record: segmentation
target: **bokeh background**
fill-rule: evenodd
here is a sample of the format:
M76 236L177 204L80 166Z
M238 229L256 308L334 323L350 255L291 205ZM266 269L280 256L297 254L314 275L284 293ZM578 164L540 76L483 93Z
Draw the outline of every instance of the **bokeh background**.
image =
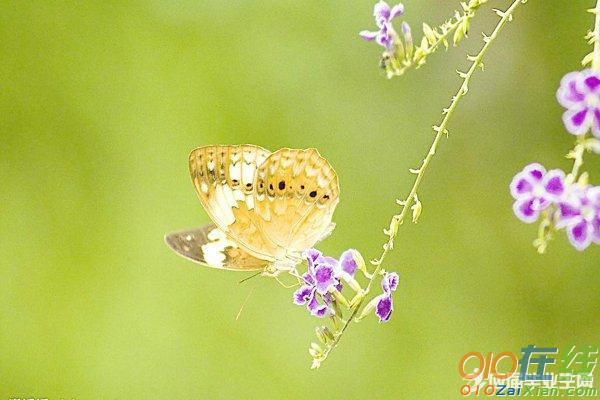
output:
M2 1L0 11L0 397L42 397L51 399L166 398L459 398L458 360L467 351L517 351L528 344L565 347L569 344L600 344L599 247L577 253L560 234L543 257L531 246L537 228L519 223L512 213L507 183L528 162L538 161L550 168L571 168L564 156L574 141L563 129L555 93L562 74L579 68L579 61L591 49L582 38L592 24L591 1L528 1L489 51L485 73L478 73L452 121L450 139L444 139L419 192L425 208L418 225L404 225L386 267L402 274L393 320L382 326L372 318L351 327L330 359L317 371L310 371L307 349L317 321L291 302L289 291L264 278L237 284L246 275L202 268L177 256L162 243L165 232L204 224L209 220L197 200L187 172L187 155L192 148L215 143L255 143L271 149L317 147L336 169L341 179L341 200L334 218L338 228L319 248L333 256L355 246L369 259L377 255L391 214L398 209L393 200L406 194L414 177L407 168L417 166L432 140L431 128L460 83L454 71L466 65L465 56L481 47L481 31L490 32L498 19L490 9L507 7L507 1L490 1L473 22L471 37L457 49L435 54L424 68L388 82L378 68L379 47L358 39L357 31L373 28L372 1L177 1L44 2ZM457 1L405 0L405 19L417 30L423 21L439 25L458 5ZM585 162L595 184L600 180L598 156L588 155ZM253 287L254 292L238 322L235 315Z

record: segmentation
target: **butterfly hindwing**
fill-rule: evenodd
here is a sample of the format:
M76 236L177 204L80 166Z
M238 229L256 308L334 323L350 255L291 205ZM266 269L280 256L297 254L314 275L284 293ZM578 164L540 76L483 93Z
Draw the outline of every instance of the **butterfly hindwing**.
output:
M235 242L228 238L223 231L218 228L215 224L210 224L199 228L172 233L165 236L166 243L177 253L186 258L206 266L220 269L241 270L247 271L256 270L262 270L267 265L266 261L257 258L251 255L238 246Z

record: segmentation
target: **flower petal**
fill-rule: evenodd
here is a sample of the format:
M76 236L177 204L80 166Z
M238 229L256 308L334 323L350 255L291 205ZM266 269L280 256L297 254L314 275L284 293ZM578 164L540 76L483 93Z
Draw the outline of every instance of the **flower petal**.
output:
M552 200L556 200L564 193L565 187L564 183L565 173L560 170L556 169L548 172L543 178L542 185L548 196Z
M315 285L315 280L311 273L308 272L304 274L303 273L302 277L306 284L313 286Z
M533 182L537 182L541 181L546 172L546 170L541 164L537 163L531 163L524 168L523 171L524 172L533 179Z
M588 189L586 195L590 202L596 209L600 211L600 186L596 186Z
M319 318L323 318L325 316L329 313L329 307L326 305L319 305L311 311L311 314Z
M393 304L391 296L388 294L384 294L379 296L375 309L375 313L379 319L379 322L386 322L390 319L393 309Z
M589 93L593 93L597 92L600 87L600 77L593 70L589 69L582 73L583 88Z
M567 234L570 242L577 250L582 251L586 249L590 245L592 241L592 232L593 228L592 225L583 220L567 229Z
M600 215L598 215L592 222L593 231L592 238L593 242L597 244L600 244Z
M395 291L397 288L399 281L399 277L397 273L393 272L389 273L386 273L386 274L382 280L381 285L385 293L391 294L391 292Z
M319 303L316 295L313 295L313 296L307 307L311 314L312 315L321 318L328 314L329 308L327 305Z
M358 268L358 265L354 257L354 252L357 251L353 249L349 249L342 253L339 260L339 265L342 272L347 274L354 277L355 272Z
M302 256L307 259L309 266L311 266L318 258L322 256L322 253L316 249L312 248L304 251Z
M334 268L332 265L323 263L325 264L318 264L315 269L314 277L316 281L316 288L319 293L323 294L328 292L330 287L337 285L338 283L334 276Z
M521 199L517 199L513 205L513 210L516 216L522 221L526 223L532 223L536 221L539 215L539 207L536 207L536 199L532 197L526 197Z
M311 296L307 304L307 309L312 312L314 310L321 305L319 304L314 288L311 292Z
M388 22L390 19L391 10L387 2L381 0L375 4L373 14L379 27L382 27L384 22Z
M577 221L581 220L581 212L577 206L570 202L561 202L558 206L558 211L559 219L556 224L557 228L562 228L568 225L573 225Z
M580 107L567 110L562 116L563 122L566 128L571 134L578 135L584 134L588 131L590 124L590 120L589 116L591 115L587 107Z
M520 172L514 177L510 185L510 192L512 196L516 199L520 197L525 194L531 193L533 188L533 184L531 183L531 179L528 174L524 172Z
M404 5L401 3L398 4L392 7L390 14L390 20L396 17L403 15L404 11Z
M338 264L338 260L335 259L335 258L328 256L324 256L317 260L318 263L323 264L327 264L331 266L333 268Z
M379 31L372 31L364 30L358 33L364 39L368 41L372 41L375 40L375 39L379 33Z
M578 87L581 80L582 76L580 72L572 72L567 74L562 78L560 86L557 92L557 100L562 106L566 108L570 108L581 103L585 100L585 95L582 90Z
M593 116L591 124L592 132L595 137L600 138L600 108L594 108L593 112Z
M392 39L388 32L387 26L385 25L384 25L379 32L375 40L380 45L386 48L387 49L391 47L392 43Z
M313 288L307 285L303 286L299 289L294 292L293 296L293 300L295 304L299 305L303 305L308 303L313 295Z

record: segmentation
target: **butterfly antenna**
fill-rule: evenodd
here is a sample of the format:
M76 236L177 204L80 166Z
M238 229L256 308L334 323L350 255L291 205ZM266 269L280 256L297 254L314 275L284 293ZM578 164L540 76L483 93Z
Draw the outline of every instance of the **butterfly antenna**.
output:
M240 317L245 306L250 298L254 292L257 286L255 285L254 285L247 296L242 305L240 308L240 309L235 318L236 321L238 321ZM246 279L250 279L252 276L249 278ZM257 275L252 275L255 276Z
M240 284L245 282L261 274L263 272L258 272L254 274L247 277L243 279L238 282Z

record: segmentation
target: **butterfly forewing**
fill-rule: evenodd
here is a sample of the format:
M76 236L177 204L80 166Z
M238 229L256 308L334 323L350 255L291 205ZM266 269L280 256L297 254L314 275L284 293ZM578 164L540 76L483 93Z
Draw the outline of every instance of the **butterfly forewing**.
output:
M261 270L267 265L266 261L257 258L251 255L237 245L237 243L228 238L223 231L218 228L215 224L210 224L199 228L172 233L165 236L166 243L176 252L186 258L206 266L222 269L243 270Z
M258 167L255 180L254 211L260 217L256 220L269 241L285 249L288 255L310 248L332 228L331 221L333 212L339 200L339 189L337 176L330 164L314 149L301 150L284 148L272 154Z
M259 218L254 211L254 182L257 168L266 160L271 153L259 146L249 145L237 146L209 146L198 148L192 151L189 158L190 174L201 202L207 212L216 225L234 241L255 257L270 261L285 256L285 250L273 243L260 228Z

